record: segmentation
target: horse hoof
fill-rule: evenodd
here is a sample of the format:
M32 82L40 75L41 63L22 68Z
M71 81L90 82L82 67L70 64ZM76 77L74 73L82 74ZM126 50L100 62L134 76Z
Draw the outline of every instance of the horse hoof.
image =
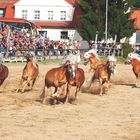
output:
M137 82L135 85L138 89L140 87L140 83Z
M42 103L43 103L43 99L37 98L35 101Z
M100 92L100 96L103 96L102 92L101 94Z
M24 90L21 90L21 93L24 93Z

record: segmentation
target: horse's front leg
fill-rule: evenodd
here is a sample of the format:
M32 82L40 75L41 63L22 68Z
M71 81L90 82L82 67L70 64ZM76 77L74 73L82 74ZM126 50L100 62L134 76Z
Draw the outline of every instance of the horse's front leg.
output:
M16 91L17 94L21 88L21 87L23 84L24 80L21 78L19 86Z
M27 85L30 84L31 78L28 78L27 80L23 82L21 92L23 93L24 92Z
M30 82L30 83L27 84L31 85L30 90L32 90L35 82L35 78L33 81L33 78Z
M70 91L71 85L67 83L67 84L66 97L66 102L65 100L66 104L69 100L70 98Z
M80 87L76 86L75 97L76 101L78 98L78 94L79 88Z

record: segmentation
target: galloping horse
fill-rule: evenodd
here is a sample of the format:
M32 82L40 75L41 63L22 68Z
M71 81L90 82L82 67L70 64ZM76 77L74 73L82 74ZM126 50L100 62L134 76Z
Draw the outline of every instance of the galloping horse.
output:
M0 87L2 85L5 80L8 76L9 71L7 66L6 66L2 64L0 64Z
M86 66L88 62L90 62L90 66L89 73L93 68L93 70L97 70L95 69L99 66L98 65L102 64L106 64L106 61L100 60L98 55L96 51L97 50L92 49L90 50L84 54L84 59L85 57L84 62L84 63Z
M77 99L78 93L79 92L81 87L83 84L85 80L85 75L83 69L77 67L75 70L72 68L70 68L70 70L68 70L66 77L67 75L67 87L66 98L66 102L69 101L70 97L70 92L71 86L76 86L75 97L75 99ZM76 71L75 72L75 74L71 75L71 70Z
M105 83L109 84L110 79L111 75L112 72L114 74L115 73L116 63L116 58L114 56L110 56L109 55L108 60L105 64L102 64L98 65L95 71L95 72L92 77L90 82L89 87L90 88L92 83L93 83L95 79L98 79L99 81L100 93L101 97L103 93L103 86ZM108 89L108 85L107 86Z
M75 97L77 98L78 91L79 91L81 86L83 83L85 78L84 75L84 71L80 68L76 68L78 67L74 64L70 64L69 61L66 61L66 63L59 67L50 69L46 74L45 79L45 83L42 88L39 96L37 99L37 101L39 101L43 102L43 101L45 97L45 87L49 88L54 86L55 90L52 96L57 96L58 87L60 89L61 87L66 85L67 82L66 102L67 100L68 102L67 98L68 100L70 93L70 85L75 86L76 86L76 88Z
M2 64L1 65L3 57L3 56L0 52L0 86L2 85L5 80L8 76L9 72L8 67Z
M77 67L77 63L80 61L74 57L76 57L74 54L73 57L68 57L66 58L70 58L70 60L66 59L63 61L62 62L60 67L54 68L53 68L46 73L45 79L45 83L37 100L42 102L45 97L45 87L49 88L50 87L54 87L55 89L53 95L56 95L58 88L62 88L61 87L66 85L67 82L66 100L67 102L70 94L70 85L75 86L76 86L76 88L75 97L77 98L78 91L79 91L81 86L83 83L85 78L84 73L84 71L80 68Z
M30 86L31 84L31 89L33 88L34 84L39 73L39 66L33 62L33 54L29 53L27 54L25 55L27 56L25 56L27 60L27 62L23 70L22 74L21 83L20 81L21 91L22 92L24 92L26 87L26 86ZM20 88L19 87L16 91L17 93L20 89Z
M136 87L140 87L140 56L137 55L139 54L133 53L129 53L127 58L126 61L128 63L132 65L132 69L136 77Z

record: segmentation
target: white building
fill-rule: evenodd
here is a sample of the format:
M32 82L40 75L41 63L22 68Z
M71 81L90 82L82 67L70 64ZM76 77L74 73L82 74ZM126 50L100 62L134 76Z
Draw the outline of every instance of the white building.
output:
M33 0L35 1L29 0L19 0L15 5L15 18L23 18L33 22L41 26L42 27L41 31L46 32L47 36L52 40L68 39L69 38L73 40L75 39L75 38L79 40L81 39L79 35L78 35L76 31L77 21L78 16L76 12L76 16L75 17L75 12L80 9L77 7L77 2L73 3L73 0ZM79 10L78 13L80 13Z

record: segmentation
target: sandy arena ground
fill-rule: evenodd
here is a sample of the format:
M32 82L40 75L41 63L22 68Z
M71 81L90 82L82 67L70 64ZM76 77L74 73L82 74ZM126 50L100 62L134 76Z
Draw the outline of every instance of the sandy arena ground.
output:
M0 140L140 140L140 88L135 88L135 77L133 73L130 65L118 64L117 67L117 73L111 77L112 85L109 89L108 93L103 95L102 97L97 94L97 90L93 91L90 88L89 93L85 91L79 93L79 98L76 104L68 104L48 105L37 102L35 100L39 94L44 80L44 76L49 69L57 66L57 64L39 64L40 70L40 74L38 78L32 91L27 92L22 94L20 93L16 93L15 90L18 86L22 71L25 63L21 64L6 64L8 67L10 72L9 77L2 86L0 90L4 90L0 94ZM89 66L80 65L85 71L86 78L91 77L92 73L87 73ZM73 87L72 91L75 89ZM93 87L94 90L94 84Z

